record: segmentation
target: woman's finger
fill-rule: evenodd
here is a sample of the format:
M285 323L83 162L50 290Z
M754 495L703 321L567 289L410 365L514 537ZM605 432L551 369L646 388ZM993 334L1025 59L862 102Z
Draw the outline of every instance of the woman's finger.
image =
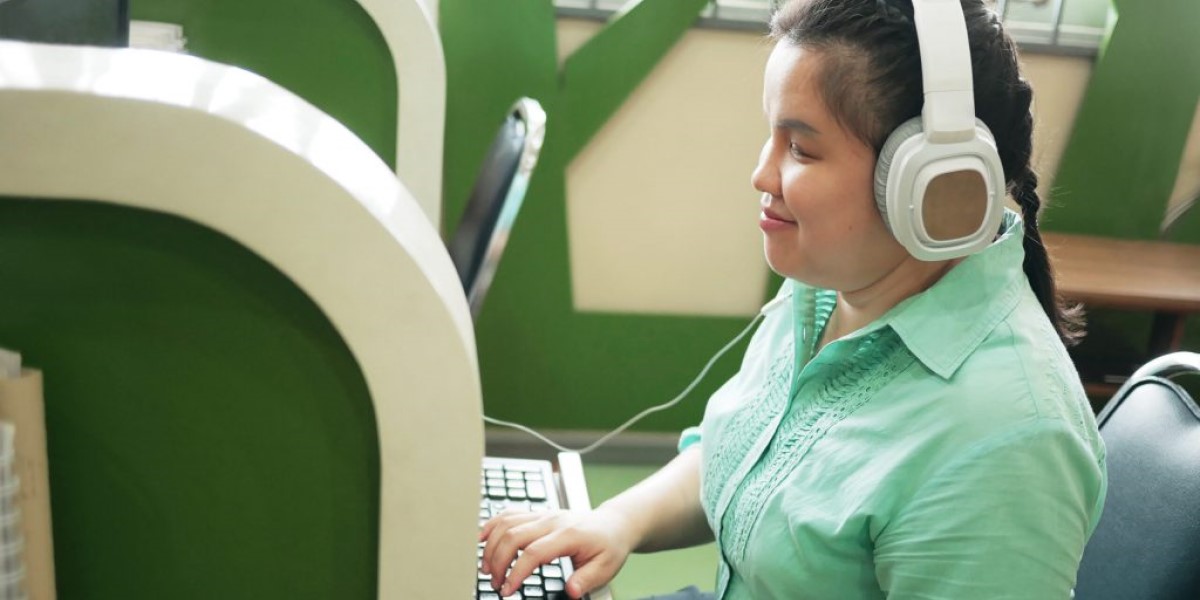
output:
M554 526L554 519L535 519L508 528L502 532L494 532L487 543L492 553L485 564L488 568L493 587L499 587L506 577L508 570L519 550L551 532Z
M567 582L566 591L569 596L577 599L581 598L590 591L610 582L622 565L624 560L618 561L611 553L603 553L581 565L577 564L574 572Z
M520 590L524 581L540 566L549 563L553 559L574 554L582 540L559 531L555 531L527 545L522 553L517 559L500 589L502 596L509 596Z
M492 531L496 526L513 518L522 516L535 517L539 514L522 510L510 508L490 518L483 526L480 531L479 541L483 541L489 537Z
M512 528L537 519L539 515L532 513L504 513L489 520L484 527L484 536L481 532L481 541L486 540L481 568L485 574L492 574L491 567L498 545L496 541L500 539Z

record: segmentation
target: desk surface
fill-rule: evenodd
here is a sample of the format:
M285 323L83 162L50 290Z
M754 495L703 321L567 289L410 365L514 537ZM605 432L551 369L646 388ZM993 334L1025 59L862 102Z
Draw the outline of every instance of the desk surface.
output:
M1044 239L1055 269L1059 292L1066 298L1093 305L1183 313L1200 313L1200 246L1151 241L1136 241L1069 234L1045 233Z

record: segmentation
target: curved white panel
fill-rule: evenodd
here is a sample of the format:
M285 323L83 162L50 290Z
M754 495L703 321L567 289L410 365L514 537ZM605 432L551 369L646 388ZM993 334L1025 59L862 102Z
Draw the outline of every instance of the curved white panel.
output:
M436 24L437 3L433 0L357 0L380 30L391 52L396 71L398 94L396 173L406 184L436 229L440 227L445 110L446 104L446 67L441 43Z
M0 195L106 201L179 215L224 233L263 257L295 282L323 310L351 350L364 375L377 417L381 452L380 597L402 599L442 598L448 583L473 581L479 465L482 454L481 400L473 332L465 297L442 241L411 195L371 150L344 127L294 95L254 74L191 57L148 51L66 47L0 42ZM419 494L403 487L415 473L423 484Z

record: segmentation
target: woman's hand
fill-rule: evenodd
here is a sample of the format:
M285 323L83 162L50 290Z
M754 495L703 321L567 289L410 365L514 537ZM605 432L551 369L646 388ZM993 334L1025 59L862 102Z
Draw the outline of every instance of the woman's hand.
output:
M485 575L490 575L493 587L500 587L505 597L515 592L535 568L556 558L566 556L572 560L575 571L565 586L568 595L577 598L611 581L632 551L647 552L692 546L713 540L713 535L700 504L700 448L696 443L648 478L589 512L505 512L488 521L480 533L479 541L486 541L481 566ZM517 558L518 549L524 552Z
M588 512L570 512L566 511L528 512L507 511L489 520L480 532L480 541L486 541L481 567L484 574L491 575L492 584L504 597L514 593L536 568L558 557L570 557L575 571L566 584L566 591L572 598L580 598L586 593L611 581L637 544L631 523L618 512L602 508ZM517 550L524 551L517 557Z

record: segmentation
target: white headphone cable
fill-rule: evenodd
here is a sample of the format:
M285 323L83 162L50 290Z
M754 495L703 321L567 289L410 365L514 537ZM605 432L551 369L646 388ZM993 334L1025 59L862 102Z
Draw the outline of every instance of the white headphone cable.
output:
M618 427L584 448L576 449L564 447L538 432L524 425L497 419L484 415L483 420L488 423L513 428L529 434L560 451L587 454L621 433L648 415L668 409L679 403L694 389L720 357L740 341L754 327L770 308L791 297L789 294L774 299L766 304L742 331L715 354L686 388L670 401L645 409Z

